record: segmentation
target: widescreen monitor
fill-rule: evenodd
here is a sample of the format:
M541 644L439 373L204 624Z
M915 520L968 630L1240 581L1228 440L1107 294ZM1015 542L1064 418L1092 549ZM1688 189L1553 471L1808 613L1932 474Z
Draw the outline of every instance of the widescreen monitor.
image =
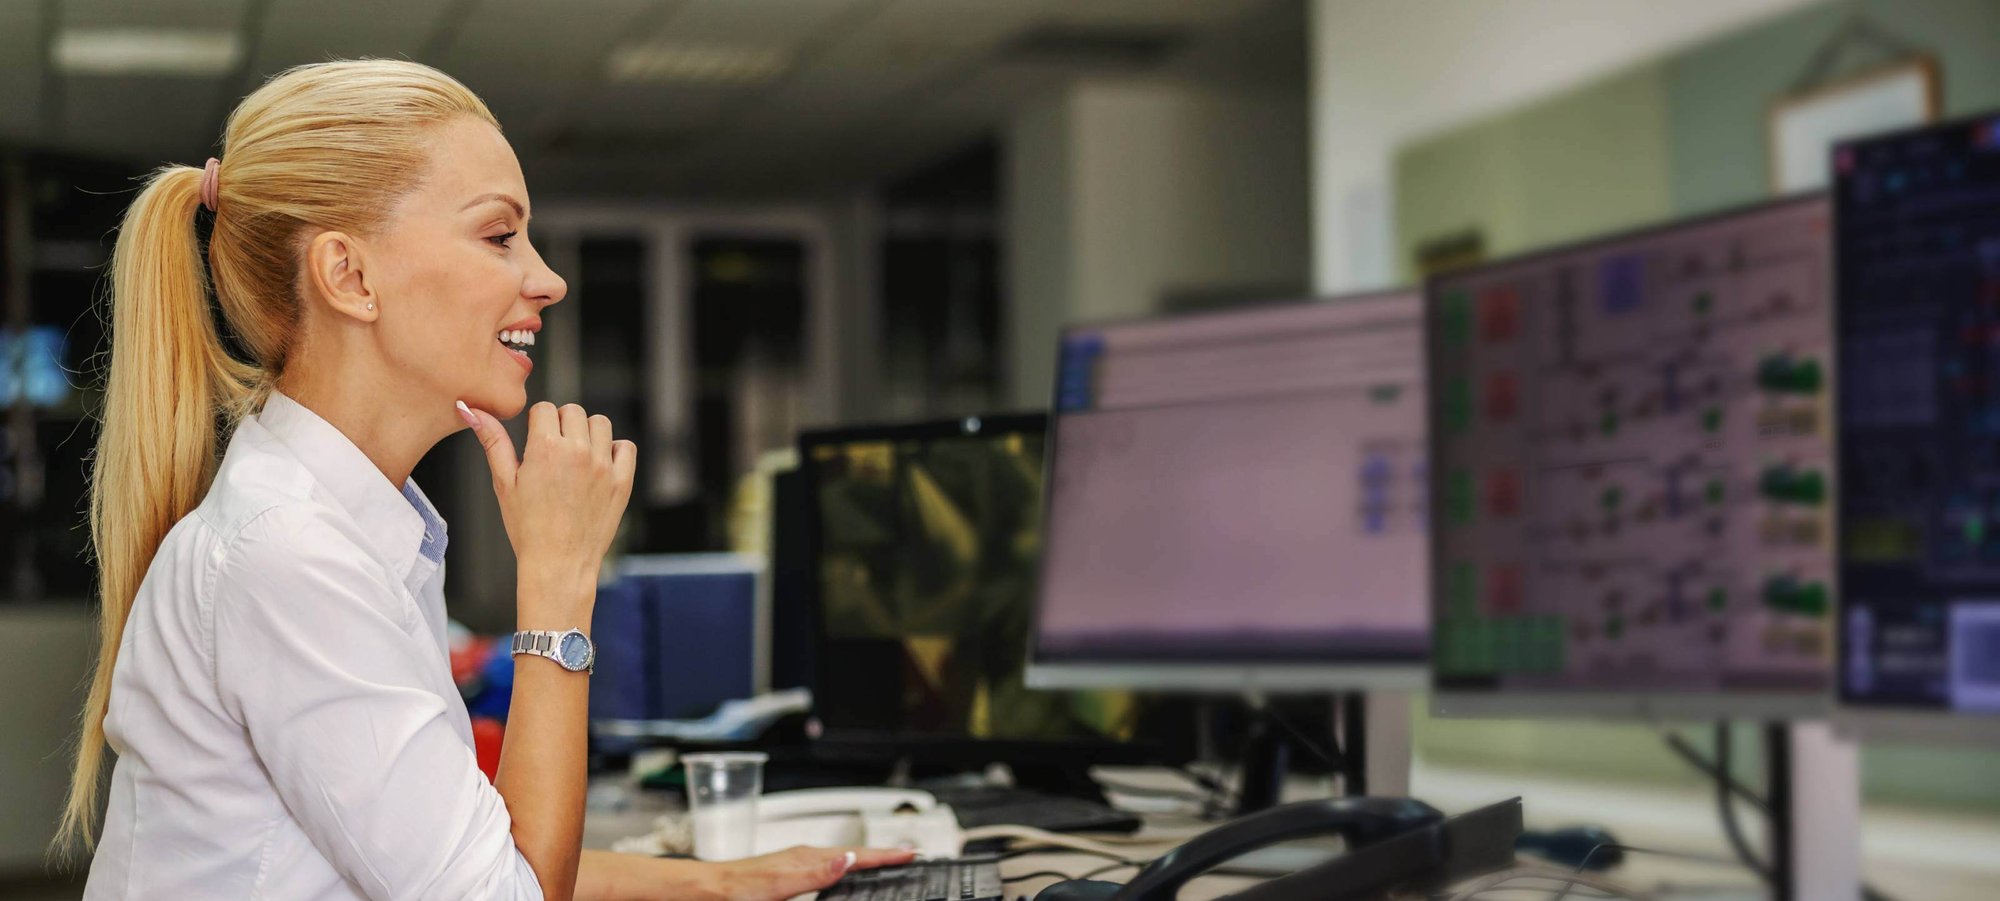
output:
M1056 686L1116 686L1238 693L1417 687L1429 643L1425 553L1428 510L1420 306L1416 292L1407 291L1071 328L1063 334L1051 441L1046 546L1039 578L1029 683Z

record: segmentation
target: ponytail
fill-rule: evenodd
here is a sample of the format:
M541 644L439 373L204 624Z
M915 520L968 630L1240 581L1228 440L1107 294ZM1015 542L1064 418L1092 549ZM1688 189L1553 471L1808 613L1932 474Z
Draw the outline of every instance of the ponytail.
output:
M114 666L132 601L158 547L168 530L199 503L213 475L219 430L228 428L255 394L259 370L228 355L215 327L195 224L202 170L178 166L158 169L125 215L112 255L111 352L97 444L91 467L89 520L99 579L98 656L84 709L68 799L56 834L59 849L92 846L105 745L104 728Z

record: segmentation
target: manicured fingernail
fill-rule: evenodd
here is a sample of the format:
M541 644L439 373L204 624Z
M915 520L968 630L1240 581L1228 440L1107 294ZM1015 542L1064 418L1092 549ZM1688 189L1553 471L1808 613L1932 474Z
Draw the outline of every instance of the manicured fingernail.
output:
M852 851L847 851L844 856L841 870L843 873L852 869L857 860L857 854Z
M461 400L456 402L456 408L462 420L469 426L477 430L479 423L477 418L464 401Z

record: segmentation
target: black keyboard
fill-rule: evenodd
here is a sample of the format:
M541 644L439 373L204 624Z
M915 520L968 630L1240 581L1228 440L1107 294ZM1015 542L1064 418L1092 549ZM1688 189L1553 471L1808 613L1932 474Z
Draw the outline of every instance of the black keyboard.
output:
M951 860L924 861L902 866L853 872L817 895L821 901L1002 901L1003 888L996 858L968 858Z
M1130 834L1143 825L1138 817L1099 803L1008 787L982 787L930 788L940 802L951 807L962 828L969 829L995 825L1027 826L1053 832L1109 832Z

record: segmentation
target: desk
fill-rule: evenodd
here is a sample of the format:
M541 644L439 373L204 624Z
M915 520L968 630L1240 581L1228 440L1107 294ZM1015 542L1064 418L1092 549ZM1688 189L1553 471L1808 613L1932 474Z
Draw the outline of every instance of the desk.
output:
M1070 878L1077 878L1112 865L1106 858L1084 853L1053 849L1004 860L1000 867L1003 879L1013 879L1045 871L1061 873ZM1187 817L1148 816L1146 826L1134 839L1154 838L1151 842L1117 845L1134 860L1148 860L1169 852L1183 842L1215 825ZM1242 890L1263 880L1257 877L1234 875L1211 875L1193 880L1179 895L1180 901L1209 901ZM1061 880L1052 875L1007 883L1007 899L1032 898L1043 889ZM1124 867L1105 872L1095 878L1116 882L1126 881L1138 872L1138 867Z
M656 819L662 814L679 812L684 808L679 796L665 792L622 792L614 780L593 785L592 804L584 825L584 847L606 851L619 839L652 831ZM1006 884L1008 901L1032 897L1063 878L1080 878L1114 863L1099 855L1056 848L1004 860L1000 865L1002 879L1015 879L1041 873L1053 874ZM1144 813L1145 826L1137 836L1116 838L1113 846L1131 860L1151 860L1217 825L1186 813ZM1230 873L1202 877L1189 883L1178 897L1184 901L1211 901L1255 885L1268 877ZM1119 768L1106 770L1105 777L1118 785L1152 787L1186 786L1169 772ZM1301 855L1281 853L1286 850L1302 851L1306 859L1315 861L1339 850L1338 838L1290 844L1278 850L1288 861ZM1288 800L1323 795L1326 787L1304 779L1286 790ZM1129 866L1101 872L1096 878L1117 882L1129 880L1139 869ZM606 803L619 802L617 809L606 809Z

